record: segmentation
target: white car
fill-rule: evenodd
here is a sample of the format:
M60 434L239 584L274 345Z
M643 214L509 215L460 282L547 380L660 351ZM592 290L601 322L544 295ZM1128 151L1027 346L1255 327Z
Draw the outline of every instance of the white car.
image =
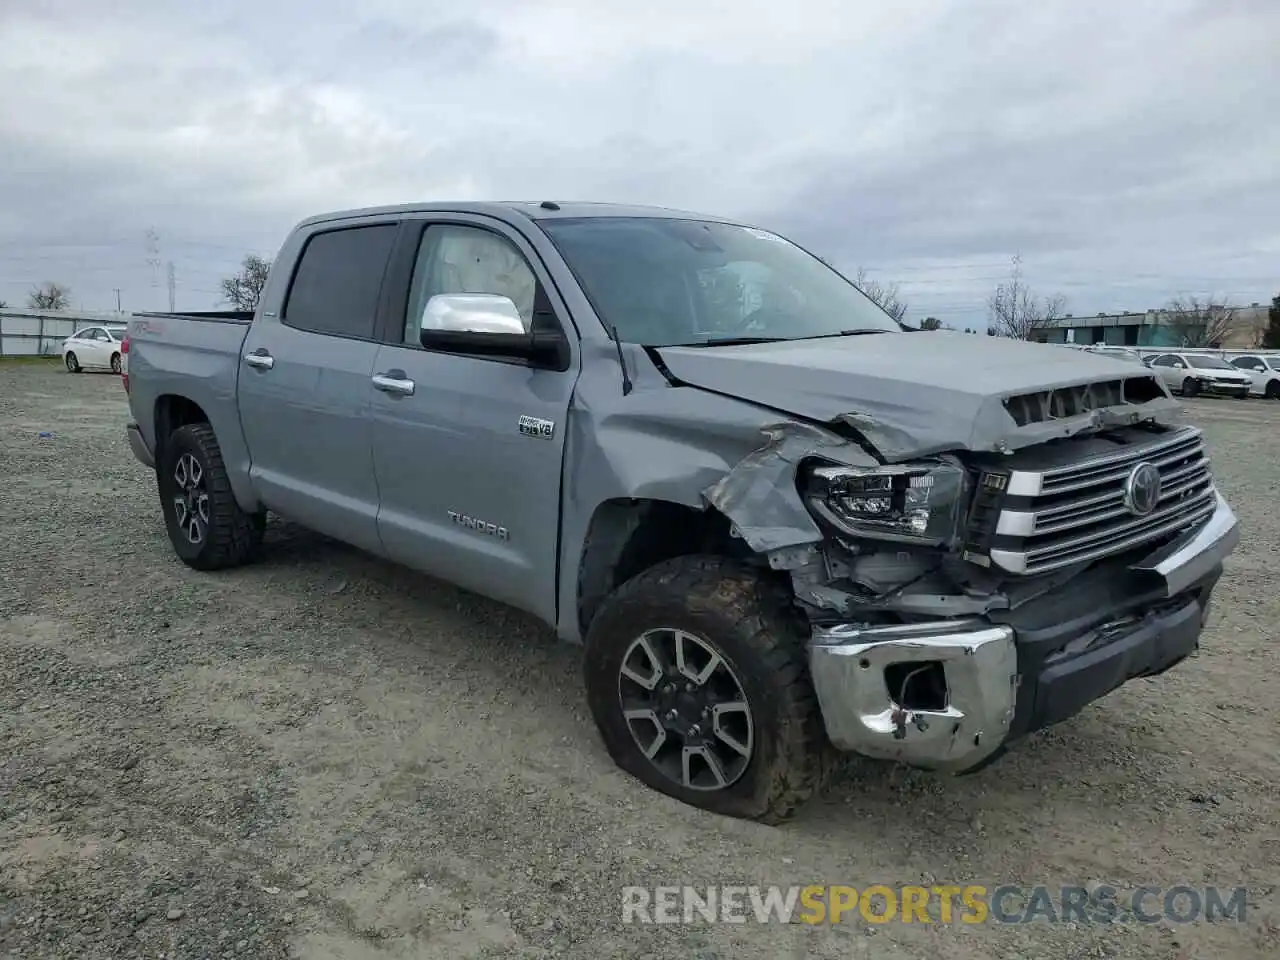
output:
M1105 356L1109 356L1139 364L1144 363L1141 355L1135 350L1126 347L1113 345L1099 346L1088 346L1084 349Z
M102 326L85 327L63 341L62 353L66 369L74 374L89 369L107 369L120 374L123 368L121 343L125 336L127 328L120 326Z
M1149 362L1149 367L1160 376L1171 391L1189 397L1204 395L1219 395L1246 398L1252 390L1252 381L1248 373L1233 366L1220 357L1209 354L1170 352L1155 356Z
M1250 376L1252 383L1251 393L1271 399L1280 399L1280 355L1260 353L1235 356L1230 359L1230 363Z

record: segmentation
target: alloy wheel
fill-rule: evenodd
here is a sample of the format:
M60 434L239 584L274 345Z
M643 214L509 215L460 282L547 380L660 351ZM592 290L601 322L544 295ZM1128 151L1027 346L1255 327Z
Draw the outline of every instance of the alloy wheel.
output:
M205 486L203 470L196 458L191 453L182 453L174 467L173 477L178 492L173 496L176 522L190 543L196 545L203 543L209 526L209 496Z
M658 628L647 631L631 643L622 659L618 680L619 701L625 720L638 749L664 776L687 789L705 791L726 789L739 779L748 767L754 747L754 723L744 687L727 660L710 642L687 631L674 628Z

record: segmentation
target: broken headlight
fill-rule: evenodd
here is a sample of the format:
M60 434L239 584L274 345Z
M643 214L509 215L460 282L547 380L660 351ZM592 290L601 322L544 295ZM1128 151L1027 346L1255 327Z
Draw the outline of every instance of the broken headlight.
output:
M862 468L831 464L816 466L807 474L805 486L806 501L816 517L845 535L942 546L949 545L958 538L969 499L969 484L966 472L958 463L939 461Z

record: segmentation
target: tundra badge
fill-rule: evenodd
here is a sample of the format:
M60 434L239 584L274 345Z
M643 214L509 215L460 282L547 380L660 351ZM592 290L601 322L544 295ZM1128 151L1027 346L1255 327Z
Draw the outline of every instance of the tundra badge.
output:
M476 518L449 509L447 513L451 521L460 526L469 529L491 536L503 541L509 540L509 533L508 528Z
M537 418L521 414L519 418L519 433L524 436L549 440L553 438L555 427L554 421Z

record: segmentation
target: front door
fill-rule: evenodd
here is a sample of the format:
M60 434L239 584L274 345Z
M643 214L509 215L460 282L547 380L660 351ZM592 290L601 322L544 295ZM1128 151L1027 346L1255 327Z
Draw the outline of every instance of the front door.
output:
M489 293L510 296L527 325L563 323L564 308L551 305L541 262L522 236L501 223L460 214L448 222L433 220L403 234L412 251L397 252L404 268L391 274L408 288L408 297L387 297L402 307L390 318L374 371L399 386L373 392L371 417L375 471L381 496L377 526L388 557L555 622L561 476L567 413L576 377L576 348L568 371L538 369L525 362L426 351L418 339L419 321L429 296L442 293Z
M381 284L399 228L394 221L317 232L308 239L278 318L263 313L255 320L243 345L237 391L242 426L251 459L250 476L266 507L307 527L369 551L380 552L376 518L378 499L368 421L375 358L379 348L374 335Z

